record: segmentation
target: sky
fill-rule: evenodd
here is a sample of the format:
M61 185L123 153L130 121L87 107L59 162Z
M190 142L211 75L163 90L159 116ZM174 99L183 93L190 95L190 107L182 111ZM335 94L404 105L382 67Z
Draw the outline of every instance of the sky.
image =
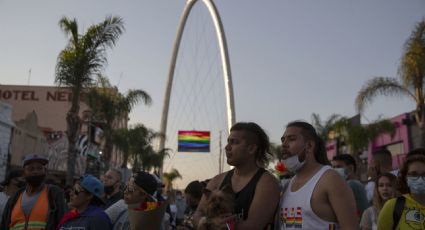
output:
M311 113L318 113L323 120L334 113L346 116L355 116L354 99L365 82L375 76L397 77L397 71L404 44L417 22L425 18L425 0L400 1L396 0L322 0L318 1L296 0L268 0L264 1L240 0L215 0L224 27L229 51L235 101L236 121L254 121L266 130L272 142L278 143L287 123L299 119L311 122ZM159 130L163 99L171 54L179 20L185 5L184 0L124 0L120 1L106 0L76 0L72 1L54 0L25 1L21 0L0 0L0 84L27 85L53 85L56 60L59 53L65 46L67 41L57 22L64 16L77 19L81 30L101 21L108 15L122 16L126 30L112 50L108 50L108 64L105 73L122 93L130 89L142 89L149 93L153 100L153 105L149 107L142 105L136 107L130 115L130 124L141 123L155 130ZM367 123L381 116L389 118L414 109L414 103L406 98L394 98L377 97L362 115L362 122ZM177 182L182 186L188 179Z

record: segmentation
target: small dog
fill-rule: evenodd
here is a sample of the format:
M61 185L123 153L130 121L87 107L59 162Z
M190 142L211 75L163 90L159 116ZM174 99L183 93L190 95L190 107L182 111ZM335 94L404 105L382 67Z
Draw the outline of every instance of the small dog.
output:
M235 201L235 195L231 187L232 186L224 186L222 189L211 191L205 188L203 192L207 199L207 215L206 221L201 221L198 227L198 230L229 230L233 228L232 223L220 223L223 219L223 214L229 214L233 213L234 209Z

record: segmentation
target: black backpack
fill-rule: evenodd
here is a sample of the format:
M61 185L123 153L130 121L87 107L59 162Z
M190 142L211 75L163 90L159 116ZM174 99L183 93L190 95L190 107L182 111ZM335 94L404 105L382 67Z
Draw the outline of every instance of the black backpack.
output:
M405 198L404 196L400 196L398 197L397 197L393 212L393 230L395 230L397 225L398 225L400 219L403 212L404 207L405 203Z

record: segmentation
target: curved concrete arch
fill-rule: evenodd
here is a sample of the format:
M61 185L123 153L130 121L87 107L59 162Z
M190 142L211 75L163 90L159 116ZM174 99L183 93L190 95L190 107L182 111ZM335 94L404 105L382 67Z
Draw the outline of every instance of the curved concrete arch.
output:
M228 129L230 130L231 126L235 123L234 96L229 57L225 35L222 23L216 7L212 0L202 0L208 10L213 21L219 45L221 61L222 61L222 67L224 83L225 87ZM169 68L168 77L167 81L160 128L160 133L166 134L168 115L171 92L176 62L181 41L185 26L191 10L193 6L198 0L188 0L187 2L180 20L175 41L171 60ZM159 149L163 149L165 145L165 136L160 138ZM161 177L162 175L162 167L161 169Z

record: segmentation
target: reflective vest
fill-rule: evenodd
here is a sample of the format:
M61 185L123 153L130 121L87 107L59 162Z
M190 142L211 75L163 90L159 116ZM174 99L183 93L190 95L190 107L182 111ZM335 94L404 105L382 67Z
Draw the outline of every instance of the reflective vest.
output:
M12 211L11 215L10 230L22 230L20 229L29 230L44 230L46 227L46 220L47 222L49 208L48 203L48 190L46 184L40 194L30 213L29 217L26 217L21 207L22 198L24 192L21 193Z

